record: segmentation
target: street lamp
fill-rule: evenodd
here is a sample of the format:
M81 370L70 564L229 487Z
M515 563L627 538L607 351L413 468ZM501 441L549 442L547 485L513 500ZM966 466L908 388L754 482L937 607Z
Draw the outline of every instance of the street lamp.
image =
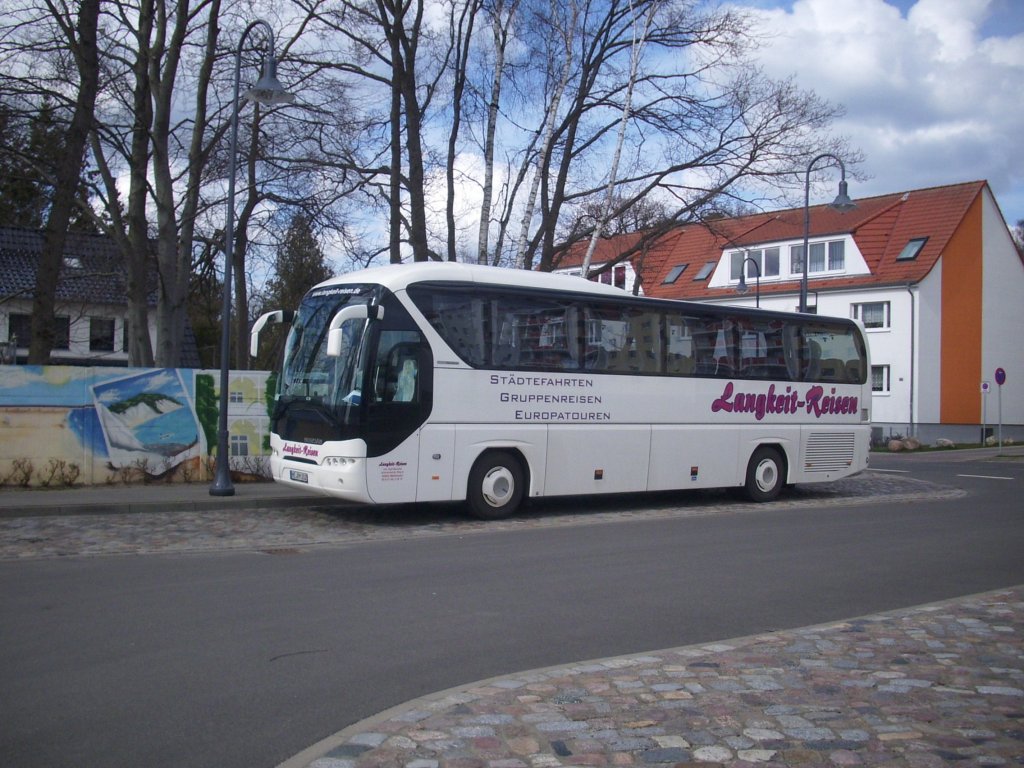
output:
M748 287L745 280L746 264L748 261L755 267L755 306L759 308L759 280L761 275L759 262L751 257L745 257L741 266L741 272L738 285L735 291L741 295L747 293Z
M235 182L240 96L240 74L242 50L248 35L258 26L265 30L268 41L260 80L244 95L249 99L267 105L292 103L295 99L294 95L285 90L276 77L276 61L273 29L264 20L255 20L243 31L236 51L231 125L230 130L228 194L224 240L224 254L225 260L222 305L219 411L217 456L215 476L208 493L214 496L233 496L235 491L231 478L229 463L229 437L227 423L229 376L231 294Z
M810 213L809 198L810 176L813 166L820 160L827 158L834 160L839 165L841 172L841 178L837 197L829 206L842 213L857 207L848 194L845 176L845 166L840 158L830 153L823 153L811 160L807 167L805 179L804 228L803 247L803 258L799 305L799 312L807 313L808 278Z

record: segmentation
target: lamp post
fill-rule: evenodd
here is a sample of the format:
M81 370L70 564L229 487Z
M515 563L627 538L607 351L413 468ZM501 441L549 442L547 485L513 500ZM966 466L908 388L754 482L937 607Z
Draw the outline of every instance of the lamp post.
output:
M232 496L235 491L232 483L229 464L229 436L227 424L229 377L231 293L235 184L239 110L240 106L240 76L242 51L246 40L252 30L259 26L265 30L268 41L261 77L253 88L246 93L246 97L265 105L286 104L294 101L294 95L285 90L276 77L276 61L273 29L264 20L255 20L248 25L241 35L236 53L231 125L230 130L228 194L224 238L224 276L222 306L218 440L215 478L209 489L210 496Z
M822 153L811 160L807 167L805 179L804 225L802 271L800 290L799 312L807 313L808 278L810 213L809 199L810 177L813 166L820 160L828 158L833 160L840 166L841 176L838 195L829 206L840 212L851 210L857 206L848 195L845 174L845 167L841 159L832 153Z
M759 263L754 259L750 257L745 257L741 268L741 272L738 284L736 290L738 294L744 294L749 290L745 280L746 264L748 261L755 267L755 306L759 309L759 280L761 275Z

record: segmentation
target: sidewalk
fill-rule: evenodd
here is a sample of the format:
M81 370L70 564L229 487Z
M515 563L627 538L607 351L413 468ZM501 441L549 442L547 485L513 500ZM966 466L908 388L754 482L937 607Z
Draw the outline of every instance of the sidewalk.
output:
M234 484L235 494L229 497L210 496L210 483L161 483L124 485L86 486L64 489L0 489L0 517L83 514L95 514L217 510L241 508L290 507L326 503L326 497L318 494L305 493L291 487L271 482L248 482Z
M889 768L937 768L950 765L997 766L1024 764L1024 586L935 604L819 626L524 673L476 683L413 701L351 726L283 763L281 768L563 768L571 766L681 768L701 766L885 766Z
M99 486L81 486L69 489L21 489L0 488L0 518L9 517L51 515L223 510L243 508L294 507L332 503L328 497L272 482L235 483L235 495L230 497L216 497L209 494L210 483L187 483L115 484ZM906 460L929 461L1019 461L1024 458L1024 445L1003 446L1001 456L997 448L871 454L874 456L893 456Z

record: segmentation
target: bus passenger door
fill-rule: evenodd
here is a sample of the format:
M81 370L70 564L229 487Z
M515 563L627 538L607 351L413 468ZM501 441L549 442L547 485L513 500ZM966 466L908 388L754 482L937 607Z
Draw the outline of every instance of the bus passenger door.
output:
M367 489L376 504L415 501L418 472L420 428L429 416L432 402L432 361L429 348L417 331L381 330L375 358L362 388L366 421L363 433L367 446Z

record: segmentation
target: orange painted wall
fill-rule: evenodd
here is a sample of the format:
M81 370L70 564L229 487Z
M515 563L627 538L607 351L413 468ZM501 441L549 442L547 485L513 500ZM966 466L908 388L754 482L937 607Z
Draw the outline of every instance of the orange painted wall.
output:
M981 409L980 393L982 350L982 197L977 196L949 242L942 256L941 318L940 417L942 423L965 424L979 424ZM921 382L921 386L928 386L928 382Z

